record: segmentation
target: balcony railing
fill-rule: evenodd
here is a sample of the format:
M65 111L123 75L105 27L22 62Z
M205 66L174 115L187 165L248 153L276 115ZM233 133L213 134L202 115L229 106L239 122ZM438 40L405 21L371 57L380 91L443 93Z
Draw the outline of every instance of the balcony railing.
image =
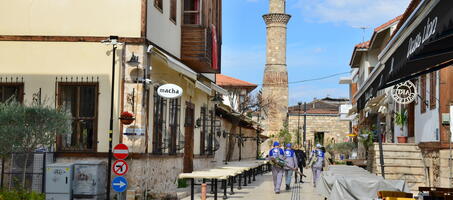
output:
M212 32L210 28L197 25L182 25L181 51L181 60L190 67L196 71L202 73L213 73L220 72L220 67L215 65L221 61L215 62L215 59L219 60L220 56L220 47L219 42L214 46L218 48L216 52L217 58L213 58L213 36Z

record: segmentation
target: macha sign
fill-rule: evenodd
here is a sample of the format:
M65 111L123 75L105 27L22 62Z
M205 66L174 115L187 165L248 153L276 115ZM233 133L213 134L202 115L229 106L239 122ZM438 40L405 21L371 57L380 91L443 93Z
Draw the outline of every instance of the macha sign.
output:
M160 97L167 98L171 99L181 97L183 93L183 89L179 86L174 84L165 84L159 87L158 86L157 92Z

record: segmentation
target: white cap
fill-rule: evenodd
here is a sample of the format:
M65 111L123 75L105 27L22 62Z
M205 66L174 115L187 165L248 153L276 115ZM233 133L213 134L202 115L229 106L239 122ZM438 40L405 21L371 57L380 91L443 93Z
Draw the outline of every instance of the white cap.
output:
M321 148L323 146L319 144L316 144L317 149L318 148Z

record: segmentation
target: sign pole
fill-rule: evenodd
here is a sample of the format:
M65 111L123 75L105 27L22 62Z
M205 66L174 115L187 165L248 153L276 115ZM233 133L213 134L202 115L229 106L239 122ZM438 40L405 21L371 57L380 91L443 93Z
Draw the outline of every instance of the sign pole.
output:
M115 61L116 51L117 47L116 44L113 44L113 48L112 53L113 54L112 59L112 73L111 82L112 80L111 87L111 93L110 110L110 114L109 135L109 142L108 161L108 165L107 169L108 173L107 172L108 179L108 183L112 182L111 181L111 172L110 168L112 164L112 149L113 129L113 109L114 99L115 71ZM107 186L107 199L110 199L110 184L106 184ZM113 40L113 36L109 37ZM116 39L118 38L117 36Z

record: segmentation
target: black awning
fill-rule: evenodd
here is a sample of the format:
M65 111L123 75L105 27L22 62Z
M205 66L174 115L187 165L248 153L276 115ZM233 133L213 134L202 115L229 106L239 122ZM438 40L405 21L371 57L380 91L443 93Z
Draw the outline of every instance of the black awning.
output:
M426 73L448 66L445 63L453 60L453 0L440 0L430 12L403 42L385 63L384 68L360 97L358 100L358 110L364 109L365 104L371 97L375 96L378 90L385 88L410 79L420 75Z

